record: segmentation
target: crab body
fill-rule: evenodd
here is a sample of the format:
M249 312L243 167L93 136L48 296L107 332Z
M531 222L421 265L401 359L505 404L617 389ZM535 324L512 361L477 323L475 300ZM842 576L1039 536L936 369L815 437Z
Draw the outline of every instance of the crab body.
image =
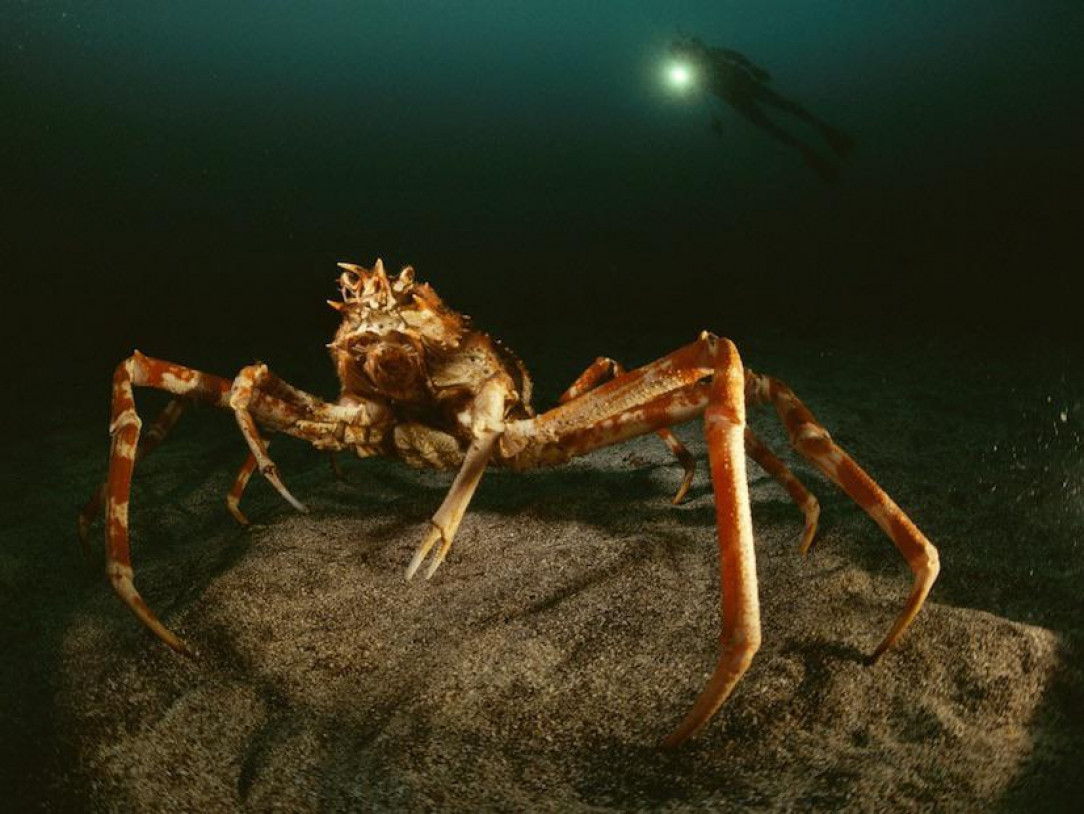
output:
M174 650L191 656L192 650L154 615L135 589L128 535L128 510L133 467L165 438L189 402L201 402L232 411L249 452L225 501L238 522L248 523L238 504L252 474L257 471L298 511L307 510L286 488L268 451L266 436L281 433L305 440L318 449L394 457L414 466L458 470L405 574L410 580L428 557L425 577L432 577L448 554L460 523L485 470L492 465L518 469L559 464L591 450L655 432L685 469L674 503L682 499L692 480L696 462L668 428L702 415L716 508L722 602L721 646L715 671L693 706L663 744L677 746L704 726L728 697L749 665L760 643L759 606L745 464L746 454L788 491L805 518L799 551L807 553L817 530L819 503L783 462L745 424L746 409L769 404L779 416L796 451L854 499L891 539L914 573L913 591L873 658L896 642L918 613L940 570L936 549L885 492L831 437L789 387L779 380L744 367L734 343L704 331L688 345L630 372L607 357L598 357L562 395L557 406L537 415L531 405L531 376L514 354L446 305L429 285L416 282L411 267L390 278L379 259L371 270L344 262L339 280L341 300L330 302L342 319L329 348L341 388L338 399L330 403L291 386L259 363L245 367L231 380L133 352L114 373L109 476L78 516L80 535L86 548L89 524L104 506L106 571L115 592L144 625ZM166 390L174 397L145 433L133 399L136 386Z
M532 383L528 371L516 356L487 334L472 327L469 319L446 306L429 284L416 283L410 266L389 278L379 260L372 270L346 263L339 281L343 299L328 302L343 318L329 349L340 384L340 403L348 405L369 400L386 405L390 431L383 452L400 458L411 465L445 469L459 466L473 438L471 407L487 383L497 383L502 395L501 418L512 420L534 416L530 403ZM359 452L369 454L370 448L363 447Z

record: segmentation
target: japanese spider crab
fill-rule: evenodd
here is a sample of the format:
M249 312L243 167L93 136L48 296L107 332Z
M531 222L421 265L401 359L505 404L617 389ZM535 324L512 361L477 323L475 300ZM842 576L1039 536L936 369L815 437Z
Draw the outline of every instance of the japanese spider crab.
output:
M629 373L612 359L600 358L590 365L550 410L536 415L531 405L531 380L525 366L509 351L444 304L430 285L416 282L410 266L390 279L379 259L371 270L341 262L341 301L328 301L343 319L329 348L342 388L337 402L326 402L286 384L261 363L245 367L231 381L135 352L116 368L112 386L111 447L108 478L78 516L84 546L90 522L105 504L106 572L117 595L146 627L177 652L192 655L187 646L154 616L134 587L128 536L129 492L134 465L165 438L188 402L202 402L232 411L250 452L227 496L227 506L238 522L247 523L238 503L252 473L257 469L294 508L307 510L287 489L269 456L264 434L280 432L306 440L319 449L396 457L415 466L459 470L406 571L408 581L433 551L425 575L429 579L446 558L463 515L487 465L518 469L555 465L598 448L652 432L659 434L683 466L686 474L673 502L682 500L696 468L691 455L666 428L703 414L716 509L722 596L720 648L716 669L689 712L662 744L675 747L700 730L719 709L747 669L760 644L759 606L745 462L746 453L786 489L805 516L800 552L808 551L817 528L819 504L786 465L745 426L746 405L772 404L797 451L855 500L892 540L914 573L913 590L872 659L893 645L917 615L940 570L937 550L894 502L834 441L787 385L743 366L734 343L703 331L694 342ZM133 386L160 388L174 396L143 437L133 398Z

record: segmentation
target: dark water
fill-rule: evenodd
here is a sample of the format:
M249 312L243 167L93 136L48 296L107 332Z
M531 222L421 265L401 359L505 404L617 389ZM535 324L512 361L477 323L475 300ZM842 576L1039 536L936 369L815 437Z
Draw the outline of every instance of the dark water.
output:
M882 331L909 331L917 323L1064 334L1077 312L1071 296L1084 177L1079 148L1084 130L1080 4L1001 1L942 4L743 3L326 3L313 10L286 4L3 3L0 18L5 300L32 293L41 304L17 324L30 331L49 314L64 318L66 344L85 333L122 349L164 342L177 333L309 337L331 325L323 306L336 258L414 265L450 299L495 328L538 331L587 319L729 333L763 325L831 327L823 315ZM835 187L823 184L798 156L700 88L677 94L663 80L668 45L679 33L740 51L773 74L773 87L856 139ZM816 134L783 114L779 122L816 145Z
M1026 399L1044 418L1014 413L1011 434L1037 444L1051 432L1077 431L1081 398L1078 277L1084 190L1084 6L1074 2L845 3L841 2L510 2L146 3L14 2L0 2L0 324L7 360L38 401L105 423L110 368L133 348L227 374L254 359L299 359L326 366L321 345L333 331L334 260L411 264L451 302L537 361L554 331L584 338L584 362L640 331L691 337L703 327L744 340L766 335L814 354L820 340L895 343L919 336L949 350L956 335L1010 388L1024 360L1042 357L1050 370ZM839 160L839 183L826 185L799 156L699 86L678 94L664 79L669 44L680 34L739 51L773 74L772 86L855 139L856 151ZM1050 509L1062 517L1058 487L1079 506L1079 436L1060 436ZM823 150L818 134L792 118L771 112L785 127ZM1020 496L1034 484L1021 474Z

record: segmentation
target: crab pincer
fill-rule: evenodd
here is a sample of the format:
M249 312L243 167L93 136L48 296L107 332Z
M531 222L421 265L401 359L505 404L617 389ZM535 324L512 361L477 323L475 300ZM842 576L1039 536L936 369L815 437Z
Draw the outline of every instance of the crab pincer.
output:
M503 428L502 417L505 391L500 382L494 379L485 384L474 402L472 422L475 437L467 451L462 464L442 504L430 521L430 529L415 553L406 571L405 578L410 581L438 540L441 542L426 571L425 578L430 579L446 558L464 514L499 441Z

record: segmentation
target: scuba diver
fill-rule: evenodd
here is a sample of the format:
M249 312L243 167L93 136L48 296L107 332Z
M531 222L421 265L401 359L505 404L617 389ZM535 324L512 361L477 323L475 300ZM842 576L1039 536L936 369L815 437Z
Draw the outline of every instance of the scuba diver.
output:
M816 117L799 104L779 94L769 87L771 75L735 50L708 46L696 37L678 39L670 45L671 54L694 67L712 93L752 123L766 131L777 140L798 151L808 165L827 183L834 183L838 176L838 167L823 157L811 146L779 125L764 113L763 106L770 106L790 114L817 129L827 145L838 156L843 157L853 149L855 143L848 136ZM712 129L719 137L723 135L723 121L716 115L712 121Z

